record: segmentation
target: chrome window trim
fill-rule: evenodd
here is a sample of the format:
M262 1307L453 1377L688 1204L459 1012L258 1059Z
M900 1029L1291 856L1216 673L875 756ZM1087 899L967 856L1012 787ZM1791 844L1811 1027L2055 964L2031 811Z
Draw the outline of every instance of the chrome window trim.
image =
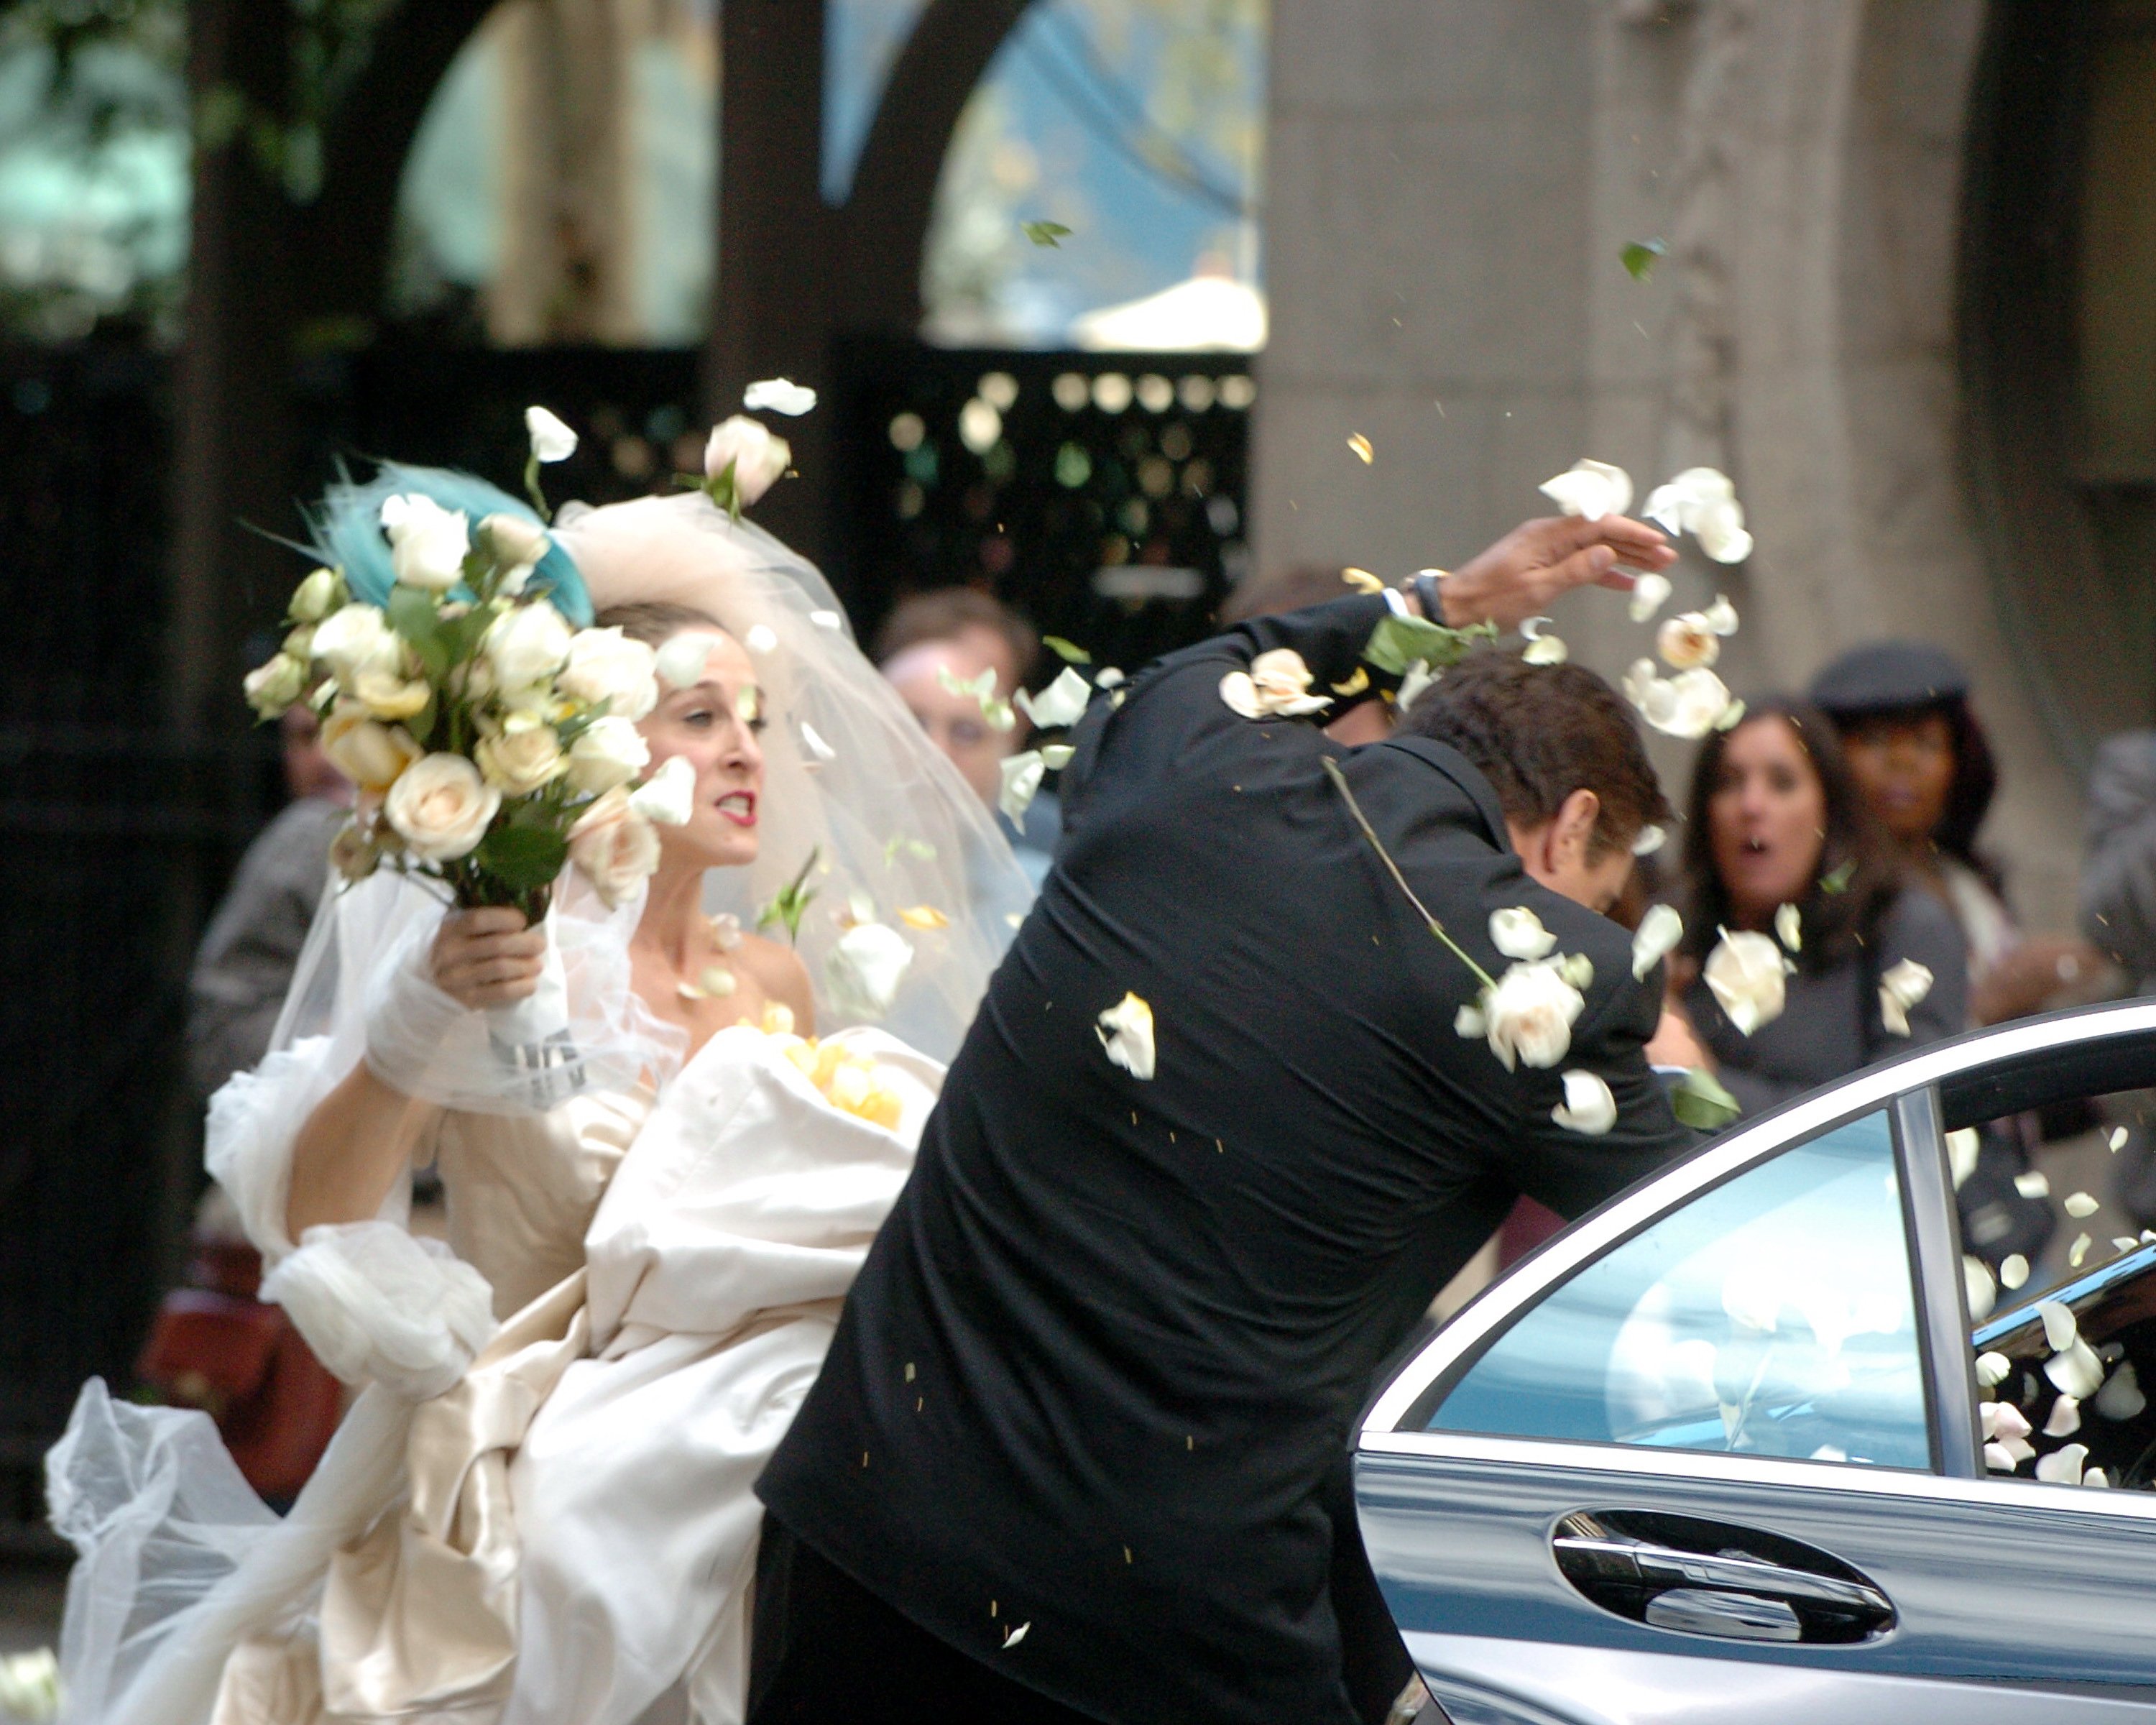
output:
M2156 1492L2056 1486L2006 1475L1967 1478L1853 1464L1625 1445L1605 1445L1440 1432L1374 1431L1365 1428L1357 1445L1358 1455L1537 1467L1568 1471L1656 1476L1679 1482L1799 1487L1863 1496L1959 1502L1985 1507L2017 1507L2054 1512L2093 1512L2156 1523Z
M1974 1478L1984 1476L1964 1275L1951 1172L1943 1144L1937 1089L1929 1086L1899 1095L1893 1106L1895 1136L1920 1340L1922 1378L1929 1408L1935 1468L1948 1475Z
M1788 1146L1851 1119L1885 1109L1907 1092L1929 1088L1962 1071L2100 1037L2156 1034L2156 999L2135 1001L2011 1024L1927 1048L1803 1098L1753 1125L1743 1127L1610 1204L1550 1243L1518 1271L1502 1279L1449 1321L1374 1401L1362 1428L1362 1441L1392 1433L1435 1379L1539 1296L1604 1250L1702 1192ZM1712 1452L1683 1452L1697 1461Z

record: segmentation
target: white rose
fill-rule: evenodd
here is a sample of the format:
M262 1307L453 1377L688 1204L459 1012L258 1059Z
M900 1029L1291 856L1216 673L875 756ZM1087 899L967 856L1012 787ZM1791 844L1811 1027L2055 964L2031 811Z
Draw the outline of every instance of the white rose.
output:
M552 543L548 535L542 526L510 513L498 512L485 516L479 524L479 534L496 561L506 567L534 565L546 555Z
M660 864L660 840L652 824L632 810L627 791L618 785L593 803L569 831L569 859L610 907L618 906L632 898Z
M341 583L335 570L319 567L303 580L295 589L287 614L297 623L318 623L328 615L336 601Z
M1548 480L1539 489L1558 504L1562 514L1595 521L1608 516L1622 516L1631 501L1634 484L1623 469L1604 463L1583 458L1573 468Z
M557 416L542 406L527 406L525 417L531 458L541 464L552 464L568 459L578 447L578 435Z
M1155 1076L1157 1065L1154 1016L1147 1001L1128 991L1121 1002L1097 1016L1096 1032L1109 1060L1140 1081L1151 1081Z
M1681 671L1712 665L1718 656L1720 643L1709 619L1702 614L1692 611L1666 619L1660 627L1656 644L1663 659L1674 669Z
M914 954L913 947L890 927L874 921L858 923L842 936L827 959L826 973L834 1001L841 1010L857 1016L880 1018L890 1009Z
M340 701L321 728L321 743L325 753L338 770L362 790L380 793L388 789L425 752L403 728L385 725L368 716L364 707L356 702Z
M1071 726L1083 717L1093 691L1083 675L1067 665L1050 685L1036 697L1022 690L1015 695L1015 705L1026 713L1035 727L1048 729Z
M1785 976L1794 969L1775 942L1766 935L1748 932L1732 932L1725 929L1703 968L1703 978L1732 1026L1747 1036L1781 1015L1785 1005Z
M626 636L619 628L579 629L569 641L566 666L554 680L562 694L595 706L604 701L609 716L634 721L647 716L655 706L659 693L655 674L657 655L649 644Z
M401 643L388 628L384 613L376 606L356 603L342 607L319 624L313 631L311 649L314 658L324 665L341 686L350 687L362 670L370 668L394 669L401 661Z
M608 715L598 720L579 734L570 747L568 777L572 784L580 791L596 795L625 784L642 773L649 762L649 747L631 721Z
M393 721L413 717L425 707L433 691L424 678L407 678L400 667L370 665L362 669L350 685L350 691L375 719Z
M716 481L732 466L735 495L740 506L753 505L788 469L793 459L789 445L757 420L737 414L721 424L710 434L704 457L706 477Z
M1881 977L1878 990L1884 1027L1892 1034L1907 1037L1911 1033L1907 1013L1928 997L1935 979L1931 970L1917 961L1905 958L1886 971Z
M1556 946L1556 936L1547 929L1534 912L1524 906L1513 906L1492 912L1488 921L1491 942L1503 956L1515 960L1536 960L1546 957Z
M1260 654L1252 660L1249 671L1232 671L1223 678L1219 691L1222 701L1241 716L1255 720L1279 716L1300 716L1318 711L1331 705L1331 698L1307 693L1313 675L1297 652L1283 647Z
M1683 932L1681 915L1668 904L1657 904L1650 906L1643 916L1633 939L1631 966L1635 978L1643 980L1649 971L1677 946Z
M426 755L406 769L390 788L383 806L384 817L412 855L425 861L444 862L462 858L476 848L501 805L501 793L485 784L475 765L463 756L437 752Z
M639 814L656 824L680 826L687 824L695 809L696 768L685 757L675 756L664 762L657 771L630 794L631 807Z
M280 653L245 675L242 687L248 703L264 718L278 718L297 701L307 681L308 665L289 653Z
M1552 1120L1563 1128L1590 1137L1605 1135L1615 1126L1618 1112L1613 1093L1606 1081L1593 1072L1573 1069L1563 1073L1564 1101L1552 1111Z
M536 792L568 772L568 762L551 726L542 724L526 724L480 738L474 749L475 760L485 782L508 796L524 796Z
M1545 1069L1557 1065L1569 1050L1571 1026L1584 1007L1584 997L1553 963L1514 963L1486 993L1480 1007L1483 1029L1491 1050L1509 1071L1522 1062L1531 1067Z
M398 583L438 593L454 588L463 578L463 563L470 548L468 519L459 511L445 508L425 495L414 493L386 499L380 517L391 544L393 570Z
M570 626L552 604L542 599L506 610L488 629L480 649L491 670L496 687L506 691L522 691L548 684L567 658L572 644Z

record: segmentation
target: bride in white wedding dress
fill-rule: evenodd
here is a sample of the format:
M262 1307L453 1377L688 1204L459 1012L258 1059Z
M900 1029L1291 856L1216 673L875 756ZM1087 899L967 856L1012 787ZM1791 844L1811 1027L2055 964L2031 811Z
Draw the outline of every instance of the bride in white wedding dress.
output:
M333 1370L362 1389L312 1482L282 1520L252 1497L203 1414L117 1404L93 1381L47 1466L55 1522L79 1547L62 1642L64 1720L149 1725L302 1725L317 1719L628 1725L678 1685L700 1722L740 1717L759 1507L751 1486L817 1372L844 1291L910 1167L921 1122L1029 887L984 810L855 648L821 576L764 533L730 521L701 494L565 512L556 530L606 625L661 649L661 701L639 726L654 762L681 757L696 773L690 819L665 829L649 887L612 910L577 870L562 875L543 940L505 911L449 916L418 885L384 871L328 898L269 1058L213 1102L208 1158L270 1266L264 1283ZM535 1070L489 1039L487 1014L538 988L566 992L569 1034ZM410 1168L433 1162L445 1189L449 1251L406 1232ZM607 883L611 835L585 840L588 871ZM401 490L432 482L422 470L395 470Z

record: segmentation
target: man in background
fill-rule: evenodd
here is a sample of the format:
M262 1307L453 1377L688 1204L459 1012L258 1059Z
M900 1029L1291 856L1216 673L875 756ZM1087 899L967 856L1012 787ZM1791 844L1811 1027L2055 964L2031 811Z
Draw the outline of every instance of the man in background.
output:
M1006 703L1031 680L1039 660L1040 639L1031 625L986 593L957 586L909 597L895 608L875 637L875 656L880 669L935 743L988 806L998 807L1003 761L1024 746L1028 727L1022 714L1007 731L991 726L976 697L947 687L942 672L957 682L968 682L992 670L997 697ZM1060 817L1055 796L1045 793L1036 797L1020 824L998 811L998 820L1036 887L1045 876L1060 834Z

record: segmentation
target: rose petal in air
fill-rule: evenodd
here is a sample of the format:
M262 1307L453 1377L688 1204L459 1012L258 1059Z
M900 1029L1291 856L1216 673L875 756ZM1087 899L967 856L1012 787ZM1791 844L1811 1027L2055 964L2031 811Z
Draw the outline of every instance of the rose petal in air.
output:
M1979 1321L1991 1312L1996 1301L1996 1286L1989 1267L1979 1258L1965 1255L1964 1258L1965 1294L1971 1321Z
M2026 1199L2041 1199L2048 1196L2051 1189L2048 1176L2040 1170L2028 1170L2016 1176L2013 1183L2018 1194Z
M2078 1269L2082 1266L2093 1243L2090 1235L2084 1231L2077 1236L2069 1250L2068 1258L2069 1268Z
M744 644L752 652L761 655L767 655L775 650L778 644L778 638L776 633L768 624L758 624L751 628L743 638Z
M2096 1394L2102 1384L2104 1373L2102 1362L2085 1342L2076 1339L2068 1348L2052 1356L2044 1363L2044 1373L2057 1390L2084 1400Z
M1037 696L1022 690L1015 696L1015 703L1039 729L1062 728L1073 725L1083 716L1092 691L1091 685L1074 667L1065 666L1055 680ZM1253 681L1252 692L1255 698L1258 689Z
M1679 944L1682 936L1681 915L1671 906L1660 903L1650 906L1642 918L1632 942L1631 968L1635 979L1643 980L1649 971Z
M1999 1276L2001 1285L2010 1291L2019 1289L2025 1284L2030 1273L2030 1264L2024 1255L2015 1253L2009 1255L2001 1264Z
M1507 957L1522 960L1533 960L1543 957L1555 947L1557 937L1547 929L1532 911L1524 906L1514 906L1493 911L1489 919L1489 932L1493 945Z
M1984 1456L1987 1469L1991 1471L2005 1473L2013 1472L2016 1466L2015 1461L2004 1445L1994 1442L1984 1445Z
M2035 1472L2037 1480L2048 1483L2077 1485L2081 1483L2088 1450L2085 1444L2068 1444L2059 1450L2041 1457L2037 1461Z
M1024 1640L1030 1629L1030 1620L1009 1630L1001 1644L1004 1650L1008 1650L1017 1645Z
M1635 857L1650 856L1660 851L1666 842L1666 831L1661 825L1650 824L1642 827L1635 836L1630 848Z
M1568 471L1553 477L1538 488L1558 505L1563 514L1594 521L1612 515L1622 515L1630 505L1633 493L1632 480L1620 467L1584 458Z
M2071 1436L2081 1426L2080 1403L2076 1397L2062 1394L2056 1398L2043 1430L2043 1435L2049 1438L2058 1439Z
M2073 1346L2078 1337L2077 1322L2071 1309L2063 1302L2055 1300L2046 1300L2036 1305L2036 1312L2044 1329L2047 1346L2056 1353Z
M808 722L803 721L800 726L801 737L807 759L806 763L812 769L829 763L837 758L836 752Z
M1635 577L1628 606L1630 620L1640 624L1647 623L1668 599L1671 592L1671 585L1666 576L1648 572Z
M1004 758L999 764L1001 783L998 807L1015 824L1022 824L1027 811L1039 791L1046 765L1040 750L1029 750Z
M2128 1420L2138 1417L2147 1407L2147 1399L2138 1384L2135 1365L2130 1361L2120 1363L2095 1398L2095 1409L2103 1418L2115 1421Z
M794 383L783 377L752 382L744 392L743 406L751 412L771 411L791 417L803 415L814 408L818 398L816 390Z
M2085 1191L2076 1191L2066 1196L2062 1202L2062 1207L2068 1216L2079 1219L2092 1215L2101 1208L2101 1202Z
M1156 1051L1153 1015L1148 1003L1134 993L1127 992L1122 1001L1097 1017L1096 1033L1110 1061L1141 1081L1150 1081L1156 1074Z
M1365 465L1370 465L1373 460L1373 449L1368 439L1359 432L1350 435L1347 440L1348 447Z
M1552 1120L1561 1127L1589 1137L1605 1135L1615 1125L1619 1112L1609 1086L1597 1074L1577 1069L1563 1072L1564 1101L1552 1111Z

